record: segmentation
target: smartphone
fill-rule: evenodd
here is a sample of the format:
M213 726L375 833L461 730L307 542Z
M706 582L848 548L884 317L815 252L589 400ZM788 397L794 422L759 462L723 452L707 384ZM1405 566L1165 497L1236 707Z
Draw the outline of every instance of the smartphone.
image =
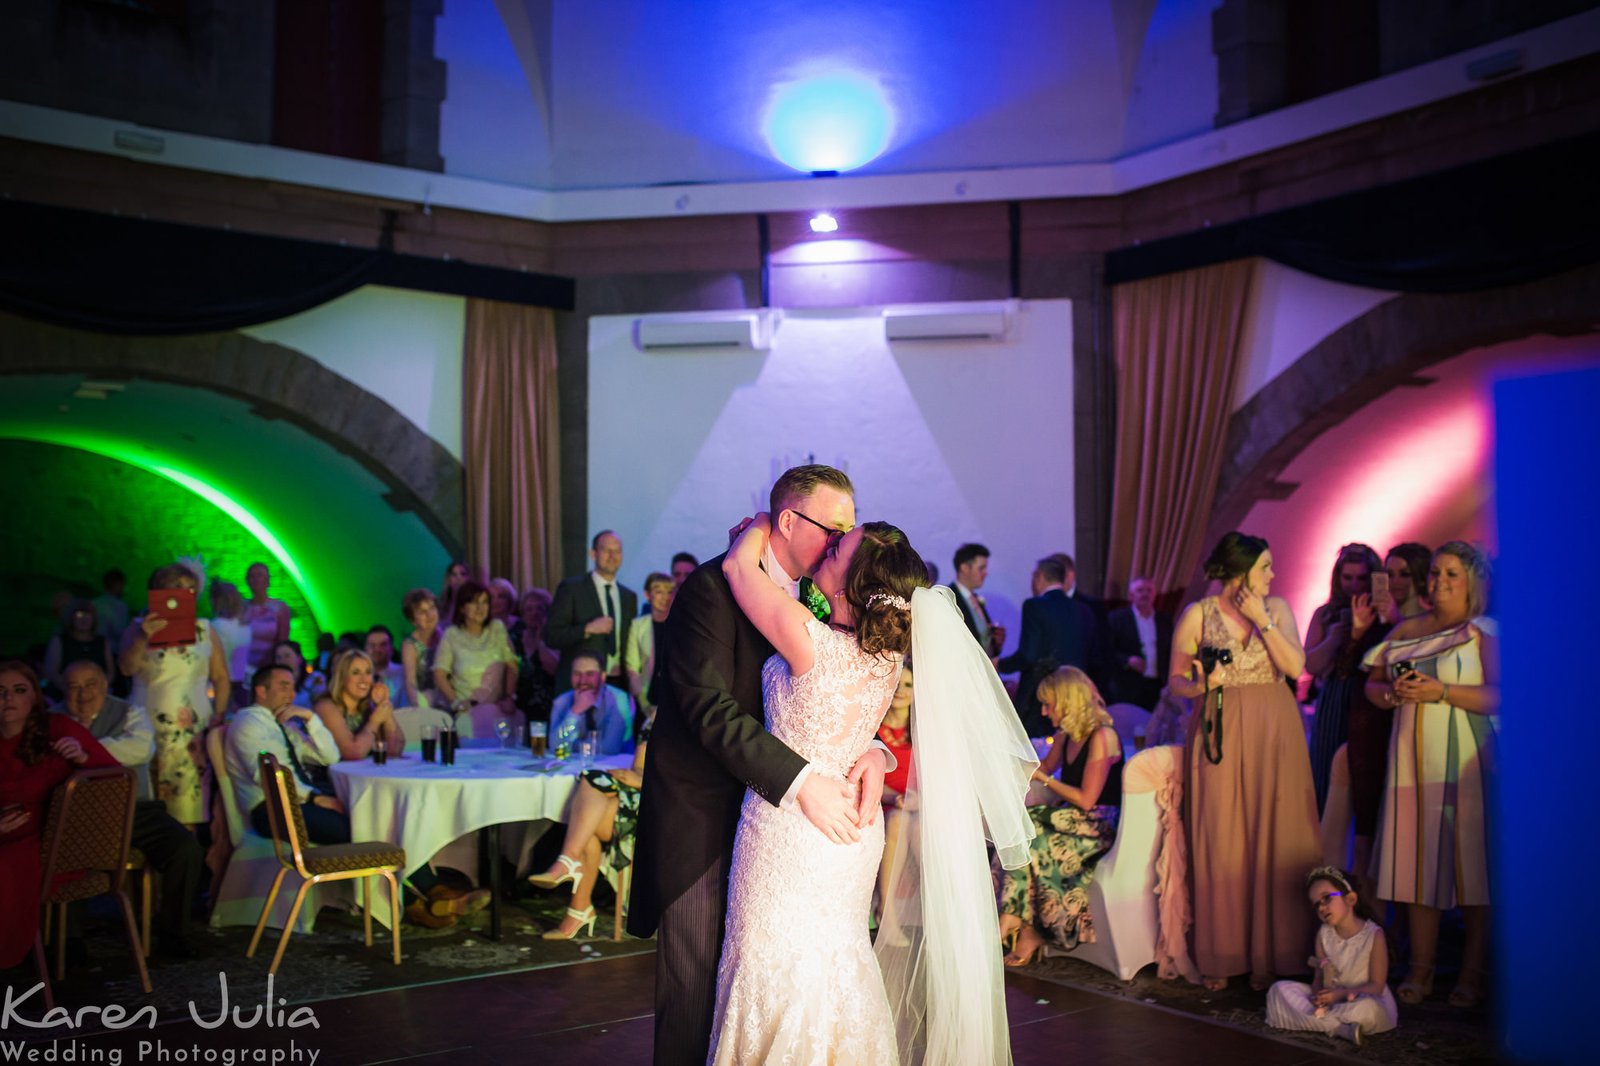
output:
M1387 596L1390 592L1389 583L1389 574L1384 570L1379 569L1370 575L1370 587L1373 597Z
M193 645L197 639L196 614L196 595L193 590L181 589L151 589L148 594L148 617L164 619L168 625L149 639L149 646L157 648Z

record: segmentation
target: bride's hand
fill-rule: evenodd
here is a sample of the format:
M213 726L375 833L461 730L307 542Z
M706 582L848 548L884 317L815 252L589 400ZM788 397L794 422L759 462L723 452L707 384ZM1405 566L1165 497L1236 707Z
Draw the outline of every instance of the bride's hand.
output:
M881 809L887 755L881 749L874 747L867 750L856 762L847 775L847 781L859 786L856 822L863 828L872 825Z

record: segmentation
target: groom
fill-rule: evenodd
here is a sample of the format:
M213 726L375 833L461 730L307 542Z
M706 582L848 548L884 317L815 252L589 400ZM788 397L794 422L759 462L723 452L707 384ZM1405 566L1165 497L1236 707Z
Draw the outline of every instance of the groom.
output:
M719 556L696 569L678 590L665 628L665 683L646 761L636 841L636 876L629 908L628 931L641 938L659 931L656 976L654 1062L659 1066L707 1061L731 857L740 809L747 787L775 806L795 805L824 835L852 843L877 812L889 754L879 745L862 756L848 776L862 785L857 803L841 783L812 773L805 760L764 729L761 671L773 650L735 604ZM798 597L798 579L814 572L832 544L855 525L853 487L844 472L821 464L786 470L770 491L772 530L763 569L774 582Z

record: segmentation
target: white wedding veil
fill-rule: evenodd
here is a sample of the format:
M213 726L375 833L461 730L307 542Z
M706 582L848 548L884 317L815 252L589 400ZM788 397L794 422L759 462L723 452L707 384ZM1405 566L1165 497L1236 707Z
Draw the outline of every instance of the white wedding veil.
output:
M888 828L899 837L875 947L896 1024L901 1066L1006 1066L1011 1062L995 893L984 839L992 842L1004 868L1024 866L1035 830L1024 797L1038 758L989 659L965 626L950 588L918 588L911 599L913 695L911 770L905 809L896 810Z

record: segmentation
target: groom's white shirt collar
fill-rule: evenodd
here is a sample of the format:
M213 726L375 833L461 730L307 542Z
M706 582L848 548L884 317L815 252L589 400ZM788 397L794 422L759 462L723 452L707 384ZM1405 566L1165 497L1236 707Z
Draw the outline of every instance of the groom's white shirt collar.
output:
M767 575L778 587L786 589L791 598L799 599L798 578L790 577L787 572L778 561L774 553L770 540L764 549L763 560L763 567Z

